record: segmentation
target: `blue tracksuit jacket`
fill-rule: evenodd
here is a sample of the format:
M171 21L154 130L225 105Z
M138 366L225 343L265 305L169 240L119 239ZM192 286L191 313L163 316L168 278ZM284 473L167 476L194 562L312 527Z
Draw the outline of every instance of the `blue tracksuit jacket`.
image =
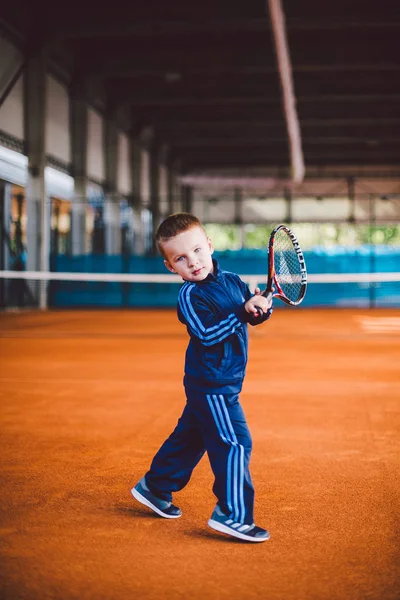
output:
M255 317L245 311L244 304L252 295L247 285L236 274L221 270L217 261L213 259L214 267L214 274L210 274L202 282L185 282L180 291L178 302L178 316L180 321L186 325L191 339L186 352L184 385L186 389L207 392L216 390L220 393L236 394L240 392L245 374L248 354L248 340L247 323L254 325L262 323L270 317L272 308L261 317Z

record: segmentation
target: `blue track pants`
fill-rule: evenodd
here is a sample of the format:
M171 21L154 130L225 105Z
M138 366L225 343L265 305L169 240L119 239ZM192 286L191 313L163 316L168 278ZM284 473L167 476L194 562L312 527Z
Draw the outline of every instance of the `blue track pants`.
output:
M167 501L171 501L173 492L180 490L187 484L195 467L206 451L215 477L213 490L221 509L235 521L248 524L253 524L254 491L249 470L249 463L252 446L252 441L238 395L208 394L188 391L186 405L174 431L161 447L153 459L150 469L145 476L148 487L157 496Z

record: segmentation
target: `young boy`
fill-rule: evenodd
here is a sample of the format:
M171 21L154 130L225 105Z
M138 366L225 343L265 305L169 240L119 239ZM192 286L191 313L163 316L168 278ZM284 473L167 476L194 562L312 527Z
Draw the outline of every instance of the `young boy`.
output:
M249 470L252 441L239 400L246 368L248 343L247 323L254 325L266 321L272 313L272 301L266 299L257 289L255 295L251 294L246 284L235 274L221 270L217 261L212 259L213 246L199 220L193 215L179 212L168 217L158 228L155 240L168 270L181 276L184 281L179 293L178 306L178 319L186 325L190 338L186 353L184 383L187 401L176 428L154 457L150 469L131 491L137 500L165 518L179 518L182 511L172 504L172 493L181 490L188 482L194 468L207 451L215 479L213 489L218 502L207 525L218 531L251 542L263 542L269 539L269 533L253 523L254 491ZM263 312L259 317L258 306Z

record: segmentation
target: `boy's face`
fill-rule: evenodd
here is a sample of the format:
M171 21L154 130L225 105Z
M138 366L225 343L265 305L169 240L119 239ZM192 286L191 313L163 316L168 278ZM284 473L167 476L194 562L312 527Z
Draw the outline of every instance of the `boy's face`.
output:
M162 246L165 257L164 263L168 270L181 276L184 280L196 282L201 281L207 277L209 273L213 272L212 254L214 250L211 241L206 235L205 231L201 227L195 226L179 234L173 238L163 243Z

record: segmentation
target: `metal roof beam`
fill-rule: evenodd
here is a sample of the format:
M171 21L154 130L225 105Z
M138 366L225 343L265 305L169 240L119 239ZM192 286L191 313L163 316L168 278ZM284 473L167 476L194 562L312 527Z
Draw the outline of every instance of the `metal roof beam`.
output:
M285 145L287 141L287 137L281 137L263 136L262 134L257 136L219 137L205 137L187 138L186 136L180 139L171 140L171 144L176 148L211 148L215 146L226 147L232 146L240 148L246 146L267 148L269 146ZM400 135L386 136L384 137L367 135L363 137L347 136L317 136L303 137L304 146L311 145L319 145L323 146L330 145L341 145L345 146L360 145L364 144L368 146L387 144L393 144L400 147Z
M249 119L230 121L204 121L200 123L191 120L187 121L180 120L176 122L170 123L157 122L157 130L173 135L175 133L179 136L185 133L194 133L198 132L202 133L207 130L219 132L222 128L228 131L255 129L263 129L268 130L277 129L281 130L284 124L283 120L265 120L259 119L253 120ZM400 125L400 118L341 118L313 119L302 119L302 128L313 127L334 128L342 126L346 127L357 126L361 127L366 126L393 126Z
M270 30L270 24L264 19L241 19L207 20L151 21L144 21L140 22L128 20L122 22L83 23L77 19L76 24L70 25L55 24L50 34L50 40L137 37L173 36L180 35L190 36L195 34L226 33L256 33ZM328 21L320 19L287 19L287 30L309 30L378 29L400 29L400 21L396 19L378 21L337 19Z
M225 97L177 97L144 97L140 98L134 90L129 90L128 86L121 86L118 90L118 94L123 93L126 95L132 94L132 98L124 98L124 104L126 103L133 107L169 107L192 106L239 105L277 104L281 102L281 98L264 95L243 97L240 96L236 97L231 96ZM367 95L363 94L333 94L302 96L297 98L297 104L317 103L347 103L390 102L400 102L400 94L381 94L380 93Z
M282 168L282 165L287 164L287 155L278 155L274 154L264 155L224 155L220 153L215 155L207 155L203 154L197 157L190 155L185 156L184 165L186 170L193 169L229 168L238 168L242 169L260 166L267 168L272 167ZM307 153L307 162L310 166L315 165L327 167L334 165L379 165L383 166L388 165L397 165L400 158L400 154L394 157L392 153L367 153L363 154L359 153L344 153L329 155L322 155L319 153Z
M171 65L168 69L158 66L150 66L132 65L132 61L123 57L113 59L98 60L84 66L84 70L89 74L102 77L123 78L135 78L146 77L163 78L170 73L177 73L178 78L189 74L193 77L216 75L238 75L242 74L255 75L275 74L279 71L275 65L245 65L211 64L206 67L185 68L180 65ZM335 64L331 65L317 64L306 64L300 65L292 64L292 70L296 73L386 73L400 73L400 64Z

